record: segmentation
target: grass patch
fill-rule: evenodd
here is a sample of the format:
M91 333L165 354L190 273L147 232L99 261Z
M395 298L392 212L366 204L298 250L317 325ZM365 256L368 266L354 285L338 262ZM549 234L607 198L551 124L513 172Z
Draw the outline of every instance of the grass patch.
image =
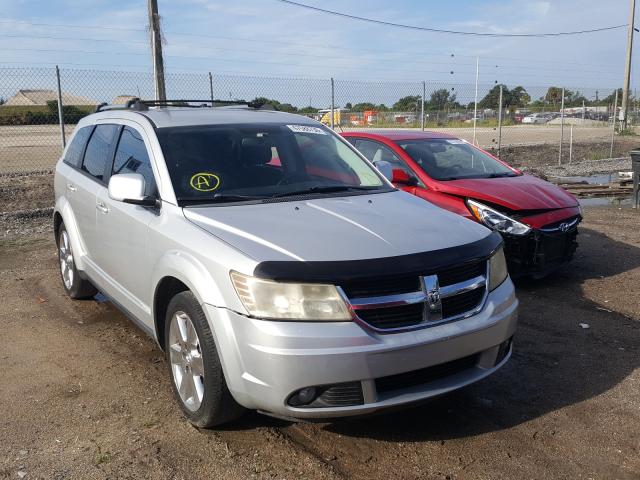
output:
M617 132L618 135L621 136L638 136L634 128L625 128L627 129L622 129Z
M109 451L105 451L103 452L100 446L97 446L97 450L95 458L95 464L98 465L109 463L112 459L112 455Z

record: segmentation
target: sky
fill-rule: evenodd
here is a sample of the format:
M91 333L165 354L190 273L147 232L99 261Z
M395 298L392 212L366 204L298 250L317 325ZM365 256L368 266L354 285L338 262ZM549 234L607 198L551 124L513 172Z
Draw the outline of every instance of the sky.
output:
M394 82L399 94L406 90L405 84L417 85L409 90L421 90L421 82L427 82L429 90L439 86L457 91L459 99L472 97L478 58L480 83L484 91L496 83L525 86L535 98L551 84L581 91L589 97L608 95L613 88L622 86L627 28L578 36L546 38L481 38L413 31L355 21L295 7L275 0L159 0L167 73L235 75L229 85L216 81L217 94L234 97L243 95L253 80L244 76L325 79L334 77L344 99L351 90L358 90L358 82ZM0 67L51 67L57 63L63 69L87 69L146 72L152 70L148 42L146 0L0 0ZM628 23L629 0L393 0L299 0L318 7L387 21L428 27L490 33L532 33L582 30Z

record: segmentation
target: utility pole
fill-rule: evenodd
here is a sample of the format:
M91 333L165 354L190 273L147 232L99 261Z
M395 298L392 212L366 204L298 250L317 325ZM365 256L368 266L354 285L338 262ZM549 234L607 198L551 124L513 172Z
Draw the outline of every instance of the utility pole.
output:
M627 128L628 112L628 100L630 85L631 71L632 53L634 30L635 6L635 0L630 0L630 7L628 31L627 46L625 71L624 84L622 97L621 116L623 130Z
M422 85L422 92L421 113L421 130L424 131L425 129L425 106L426 88L426 84L423 80Z
M153 67L155 87L155 94L156 100L166 100L166 93L163 58L161 33L160 28L160 18L158 12L158 5L157 0L148 0L149 25L151 46L153 61Z
M476 57L476 66L475 89L474 109L473 128L473 140L472 144L477 146L476 137L477 118L478 96L478 92L479 70L479 57Z
M499 107L498 116L498 144L497 155L500 159L501 150L502 136L502 131L503 109L503 86L504 85L500 84L499 98L499 102L498 109Z
M561 136L559 148L559 158L558 165L562 165L562 154L563 150L564 132L564 116L565 94L565 90L566 89L562 88L561 112Z

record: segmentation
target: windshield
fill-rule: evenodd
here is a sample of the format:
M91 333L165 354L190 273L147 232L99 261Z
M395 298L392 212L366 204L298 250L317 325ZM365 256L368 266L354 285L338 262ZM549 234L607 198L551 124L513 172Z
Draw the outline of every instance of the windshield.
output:
M177 198L181 205L189 204L252 201L308 194L327 194L331 193L352 194L391 190L374 168L369 165L338 137L324 127L303 125L254 125L225 125L160 128L157 132Z
M459 179L492 178L517 176L516 172L495 159L470 145L462 140L454 139L424 139L420 140L403 140L397 142L400 146L431 178L442 181Z

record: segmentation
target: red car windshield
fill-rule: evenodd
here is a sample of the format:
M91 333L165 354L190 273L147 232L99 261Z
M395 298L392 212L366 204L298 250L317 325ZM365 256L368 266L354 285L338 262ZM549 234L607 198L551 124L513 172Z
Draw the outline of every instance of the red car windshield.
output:
M432 179L441 181L461 179L494 178L518 176L515 172L495 159L461 140L455 139L422 139L418 140L402 140L396 142Z

